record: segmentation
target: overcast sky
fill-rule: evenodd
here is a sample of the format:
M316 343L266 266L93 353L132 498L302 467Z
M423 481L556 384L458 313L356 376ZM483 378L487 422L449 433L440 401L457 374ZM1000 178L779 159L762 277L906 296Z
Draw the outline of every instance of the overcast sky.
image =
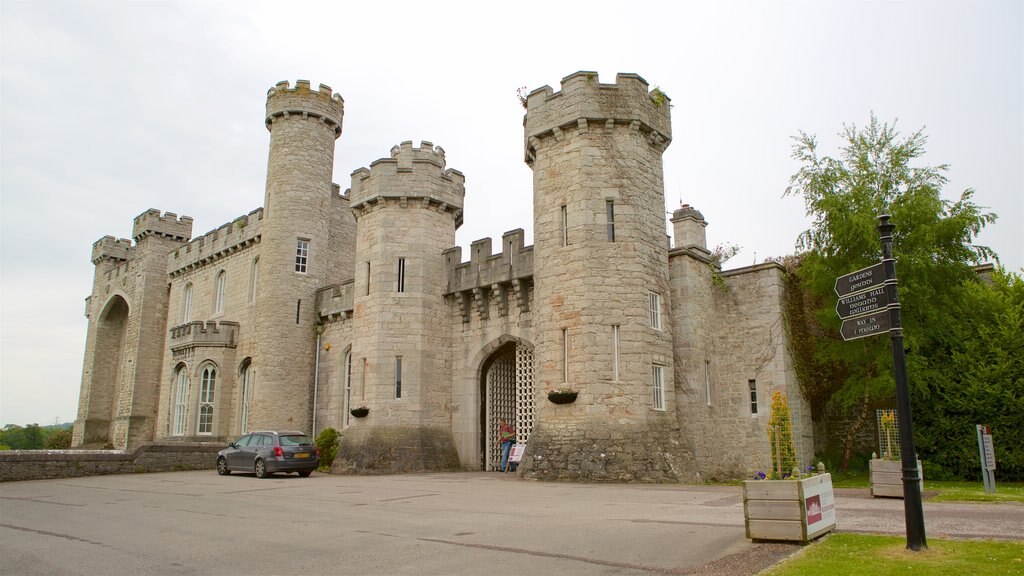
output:
M130 237L133 217L152 207L194 217L194 237L262 206L269 135L263 124L266 89L281 80L306 79L331 86L345 98L344 132L337 143L334 180L348 189L351 172L389 154L391 146L405 140L428 140L445 148L449 166L466 174L465 223L456 236L460 245L522 227L532 239L531 170L522 162L522 110L515 91L551 85L577 70L598 71L601 82L613 82L616 72L636 72L672 97L673 140L665 159L666 211L688 202L706 215L709 246L727 242L744 248L727 266L743 266L793 252L796 235L807 226L801 199L781 197L797 165L790 157L792 138L799 130L818 135L828 154L836 154L842 125L867 123L871 112L908 134L923 126L929 138L925 163L950 165L947 199L967 188L976 189L975 201L1000 215L998 222L980 236L1012 271L1024 266L1024 7L1019 2L755 2L408 2L19 2L0 0L0 400L0 424L70 422L76 415L86 331L84 304L92 285L91 243L103 236Z

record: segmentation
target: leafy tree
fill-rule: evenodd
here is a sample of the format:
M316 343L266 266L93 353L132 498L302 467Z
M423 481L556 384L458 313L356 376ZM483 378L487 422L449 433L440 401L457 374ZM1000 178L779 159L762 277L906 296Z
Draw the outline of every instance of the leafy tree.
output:
M45 441L44 446L47 449L57 450L70 448L72 439L72 430L69 428L63 428L61 429L51 430Z
M912 166L924 153L927 138L921 129L903 138L892 124L880 123L873 113L866 127L846 126L840 134L844 141L838 158L822 155L815 137L802 132L796 137L792 155L802 166L791 179L785 195L802 196L813 225L798 236L797 247L801 254L787 261L792 272L790 302L787 308L797 370L817 419L827 406L855 416L846 434L840 468L847 469L857 433L869 422L871 404L895 396L888 338L871 338L841 342L833 288L836 277L878 262L880 255L876 216L887 212L896 226L894 244L910 383L916 393L935 384L924 379L923 368L939 361L936 337L954 319L949 316L959 302L961 287L978 281L971 265L996 256L989 248L973 243L979 232L997 218L972 202L973 190L967 189L953 202L941 198L947 166ZM928 407L926 395L914 407L915 422Z

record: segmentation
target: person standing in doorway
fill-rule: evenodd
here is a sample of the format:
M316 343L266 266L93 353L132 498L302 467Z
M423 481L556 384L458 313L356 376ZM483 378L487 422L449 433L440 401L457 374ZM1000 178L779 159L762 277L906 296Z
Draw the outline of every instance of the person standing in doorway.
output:
M502 417L499 421L499 429L498 440L501 451L501 457L499 470L505 473L509 464L508 459L512 447L515 442L515 430L513 426L507 423ZM514 464L512 469L514 470Z

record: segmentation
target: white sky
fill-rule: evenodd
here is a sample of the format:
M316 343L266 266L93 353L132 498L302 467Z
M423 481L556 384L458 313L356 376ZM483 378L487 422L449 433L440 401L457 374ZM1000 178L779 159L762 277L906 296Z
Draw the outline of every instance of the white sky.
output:
M522 226L532 240L531 172L522 161L522 115L516 88L558 87L561 78L578 70L599 71L601 82L613 82L616 72L636 72L672 97L674 139L664 157L667 211L686 201L708 218L708 244L733 243L744 248L728 265L739 266L793 252L796 236L806 225L801 199L781 197L797 165L790 157L792 137L800 130L818 135L829 154L836 154L843 123L864 125L873 110L882 121L896 120L904 135L925 126L929 164L950 164L948 198L971 186L977 203L997 212L1000 220L980 237L1012 271L1024 267L1024 10L1023 2L639 2L323 2L0 2L0 424L71 422L76 415L87 322L82 312L92 283L91 244L104 235L130 237L132 218L150 207L193 216L195 237L262 205L269 135L263 124L266 89L280 80L306 79L332 86L346 101L344 132L336 148L335 181L347 189L352 171L385 156L398 141L426 139L445 148L449 166L466 174L465 223L456 237L460 245Z

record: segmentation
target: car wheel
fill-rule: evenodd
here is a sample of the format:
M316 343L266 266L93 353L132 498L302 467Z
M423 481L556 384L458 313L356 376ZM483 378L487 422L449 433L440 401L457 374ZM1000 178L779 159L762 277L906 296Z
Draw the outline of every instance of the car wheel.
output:
M303 471L298 471L298 474L302 477L308 477L312 474L312 470L301 470Z
M269 476L268 471L267 473L265 462L261 459L257 459L255 463L255 474L257 478L265 478Z
M231 473L231 472L227 465L225 457L220 457L217 461L217 471L219 475L227 475Z

